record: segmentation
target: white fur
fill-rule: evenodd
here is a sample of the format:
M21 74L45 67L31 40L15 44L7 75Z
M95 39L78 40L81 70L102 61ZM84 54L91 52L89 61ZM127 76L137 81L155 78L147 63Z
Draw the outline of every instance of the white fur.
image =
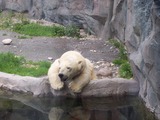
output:
M77 93L81 92L81 91L84 87L85 86L90 82L90 80L96 79L96 76L94 72L94 68L92 63L87 59L82 56L79 52L73 51L69 51L65 53L59 58L60 59L55 60L53 64L51 66L48 72L49 80L50 83L52 88L56 90L59 90L63 88L64 84L64 82L62 82L58 75L61 72L68 78L70 82L68 87L74 92ZM72 70L69 70L66 68L71 67Z

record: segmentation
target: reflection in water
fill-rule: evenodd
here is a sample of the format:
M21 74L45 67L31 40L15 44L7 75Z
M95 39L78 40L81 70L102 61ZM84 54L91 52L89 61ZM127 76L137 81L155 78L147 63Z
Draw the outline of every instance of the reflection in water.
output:
M80 99L62 98L41 98L27 99L20 102L19 102L15 100L0 98L0 120L156 120L155 116L147 111L140 100L136 98L84 98Z

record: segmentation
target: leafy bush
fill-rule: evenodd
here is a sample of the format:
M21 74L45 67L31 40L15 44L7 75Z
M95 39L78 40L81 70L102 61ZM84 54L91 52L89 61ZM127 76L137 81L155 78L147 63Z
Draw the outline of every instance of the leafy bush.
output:
M127 60L128 61L127 53L124 45L120 42L118 40L110 39L109 42L117 48L119 49L119 59L123 60Z
M52 26L52 36L65 36L65 28L62 26Z
M4 15L6 16L2 15L2 13L0 13L0 22L1 20L0 24L0 28L3 29L11 29L13 25L12 22L13 24L11 17L12 19L12 15L10 14L8 14Z
M133 74L132 73L130 64L127 62L123 62L125 63L122 63L119 69L120 78L121 77L130 79L128 78L132 78Z
M65 30L65 35L69 37L75 37L80 38L80 30L74 25L70 25L72 26L67 26Z
M128 61L129 61L128 58L127 53L125 47L122 43L117 40L112 39L108 41L117 48L119 49L119 58L114 60L113 63L120 66L119 69L119 73L120 77L126 78L130 79L128 78L132 78L133 74L132 73L131 67Z
M50 66L50 63L46 61L35 62L31 61L26 61L24 57L15 56L13 53L0 53L0 71L9 73L14 74L18 74L24 76L33 76L37 77L40 76L47 75L48 70Z
M122 59L116 59L112 61L114 62L113 63L120 66L121 65L124 63L128 62L127 61Z

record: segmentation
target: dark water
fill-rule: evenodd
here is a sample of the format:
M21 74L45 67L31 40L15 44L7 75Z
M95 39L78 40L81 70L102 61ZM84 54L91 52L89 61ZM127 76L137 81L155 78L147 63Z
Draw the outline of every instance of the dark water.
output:
M19 97L21 98L13 96L12 99L2 98L0 98L0 120L156 120L155 116L146 109L141 101L137 98L117 98L119 97L113 98L83 98L79 99L63 98L39 98Z

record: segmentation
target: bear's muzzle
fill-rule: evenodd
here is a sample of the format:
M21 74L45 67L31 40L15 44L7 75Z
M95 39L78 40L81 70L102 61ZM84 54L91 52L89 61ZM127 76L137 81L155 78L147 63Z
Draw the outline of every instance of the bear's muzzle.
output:
M58 76L60 77L61 81L66 81L68 77L61 73L59 73Z

